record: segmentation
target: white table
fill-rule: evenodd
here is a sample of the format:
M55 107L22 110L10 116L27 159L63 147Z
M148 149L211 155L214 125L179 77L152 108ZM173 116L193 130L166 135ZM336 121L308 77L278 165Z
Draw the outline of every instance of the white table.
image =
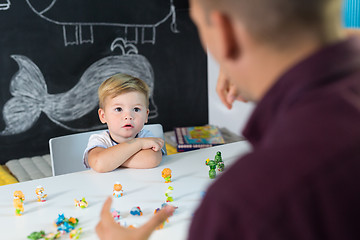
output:
M75 217L80 220L77 228L82 227L83 233L80 239L97 239L94 228L98 222L100 211L105 200L112 192L114 183L118 181L123 185L124 196L120 198L113 198L113 207L119 211L122 217L121 222L125 222L129 225L134 224L140 226L152 216L155 209L160 207L166 199L165 194L166 189L170 186L174 187L173 194L174 200L173 205L179 207L162 230L158 230L153 233L150 239L186 239L192 216L202 197L202 193L206 190L208 186L216 180L211 180L208 175L209 167L204 164L207 158L213 159L217 151L221 151L225 167L229 167L240 155L249 151L250 148L246 140L205 149L165 156L160 166L152 169L120 169L107 173L97 173L91 170L8 185L0 186L0 239L25 239L31 232L43 230L47 233L56 232L53 222L59 214L64 213L66 218ZM23 216L15 216L15 210L13 206L13 194L14 190L21 190L25 196L24 206L25 210ZM47 202L36 202L35 187L42 185L48 195ZM160 172L166 167L172 169L172 183L165 183ZM73 198L80 199L84 196L89 204L88 208L83 209L75 207ZM144 215L140 217L130 215L130 209L135 206L140 206ZM61 239L70 239L68 234L61 237Z

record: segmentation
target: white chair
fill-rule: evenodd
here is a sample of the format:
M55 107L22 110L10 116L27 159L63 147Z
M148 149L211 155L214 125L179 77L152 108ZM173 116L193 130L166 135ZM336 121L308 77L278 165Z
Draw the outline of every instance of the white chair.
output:
M49 141L50 154L51 158L52 172L53 176L59 175L86 170L82 160L84 151L86 149L89 137L93 134L100 132L105 130L96 130L98 131L93 131L74 134L52 138ZM150 124L144 126L144 129L151 131L154 136L164 139L163 128L161 124ZM166 156L166 148L164 143L163 149Z

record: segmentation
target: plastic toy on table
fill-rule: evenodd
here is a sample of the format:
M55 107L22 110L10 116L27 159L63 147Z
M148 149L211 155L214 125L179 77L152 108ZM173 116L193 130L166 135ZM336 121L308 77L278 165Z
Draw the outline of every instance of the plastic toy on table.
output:
M130 214L134 216L136 215L140 216L144 215L143 214L139 206L135 207L134 207L130 210Z
M24 202L25 198L23 193L21 192L23 191L15 191L14 194L13 204L15 208L15 213L17 216L21 216L23 214L24 210Z
M123 196L123 191L122 186L119 182L115 182L113 189L113 196L117 198L119 198Z
M206 165L210 167L209 173L209 177L210 179L214 179L216 176L216 167L217 165L215 161L213 160L211 160L207 159L206 161Z
M222 152L218 151L215 156L214 159L215 163L218 164L220 162L222 162L222 158L221 153Z
M29 236L28 234L27 238L33 240L43 239L45 236L45 232L41 230L42 231L36 232L32 232Z
M74 199L75 205L77 207L79 207L83 209L88 207L88 203L85 199L84 196L82 199L78 201L77 199Z
M164 168L162 172L162 176L165 180L165 183L170 183L171 181L171 174L172 172L170 168L165 168L165 170Z
M64 233L69 233L70 231L75 229L78 224L79 220L77 218L71 217L69 218L65 218L64 214L59 214L58 217L55 222L55 226L57 227L57 231Z
M121 218L120 213L121 212L113 208L111 208L111 210L110 210L112 215L114 219L115 220L119 220Z
M75 229L71 230L69 235L71 239L79 239L82 232L82 228L77 228L79 229Z
M47 194L45 192L43 187L39 185L38 187L37 185L35 192L37 196L38 200L37 201L41 202L45 202L46 200Z
M173 197L170 195L172 195L173 187L171 186L169 186L165 193L165 195L167 198L166 197L166 202L170 202L174 201Z

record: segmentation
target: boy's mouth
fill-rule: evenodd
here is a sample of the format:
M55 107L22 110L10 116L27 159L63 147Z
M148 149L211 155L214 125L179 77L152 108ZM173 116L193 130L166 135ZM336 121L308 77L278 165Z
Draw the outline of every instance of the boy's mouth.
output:
M125 128L133 128L133 125L129 124L126 124L122 127Z

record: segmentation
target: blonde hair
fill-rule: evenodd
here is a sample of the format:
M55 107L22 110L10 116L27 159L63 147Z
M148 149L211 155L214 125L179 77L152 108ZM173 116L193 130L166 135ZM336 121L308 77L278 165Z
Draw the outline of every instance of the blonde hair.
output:
M149 87L144 81L140 79L127 74L119 73L112 76L106 80L100 85L98 89L99 105L100 108L104 108L106 97L113 98L122 94L135 91L141 93L145 95L146 102L146 106L149 107Z

